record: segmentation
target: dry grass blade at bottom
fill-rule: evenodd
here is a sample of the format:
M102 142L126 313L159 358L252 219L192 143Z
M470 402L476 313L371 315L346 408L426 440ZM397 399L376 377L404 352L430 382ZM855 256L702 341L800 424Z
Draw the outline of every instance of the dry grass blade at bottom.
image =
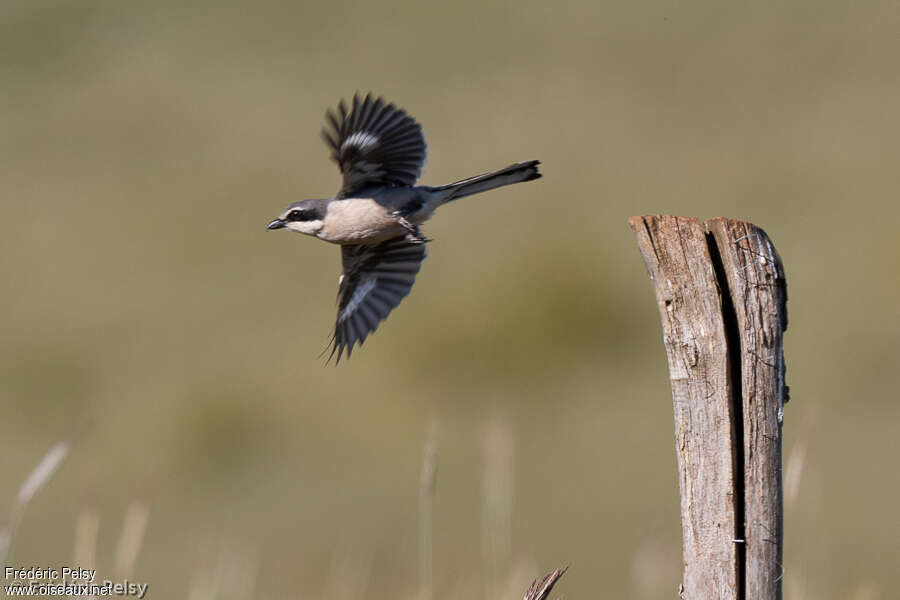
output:
M47 483L70 452L72 445L71 441L66 440L56 443L35 467L23 483L18 492L11 513L8 524L0 530L0 558L5 563L11 554L15 532L22 519L25 509L33 498Z
M512 518L514 503L514 477L515 439L510 420L496 415L488 423L484 433L483 444L484 457L482 515L482 544L483 560L488 576L485 582L483 599L490 600L502 597L503 589L503 574L509 571L512 546Z
M433 518L437 471L437 424L435 420L430 426L425 446L423 462L420 477L419 547L419 600L431 600L433 596L433 538L434 522Z
M523 600L546 600L555 584L562 576L567 571L568 567L557 569L543 578L539 583L538 580L533 581L526 593Z
M120 579L126 579L132 575L145 534L149 515L149 505L143 501L134 501L127 507L118 544L114 555L115 559L115 572Z

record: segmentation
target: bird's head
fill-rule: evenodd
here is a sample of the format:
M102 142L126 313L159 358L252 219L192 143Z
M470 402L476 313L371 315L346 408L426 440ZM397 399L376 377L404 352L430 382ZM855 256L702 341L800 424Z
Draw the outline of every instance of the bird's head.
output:
M293 203L287 206L277 218L273 220L266 227L270 230L286 228L301 233L315 236L321 231L326 209L327 200L315 199L309 199Z

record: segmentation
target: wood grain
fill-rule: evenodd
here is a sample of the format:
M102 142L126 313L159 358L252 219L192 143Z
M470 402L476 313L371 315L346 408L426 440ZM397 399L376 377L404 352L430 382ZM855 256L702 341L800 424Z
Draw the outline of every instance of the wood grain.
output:
M782 263L767 233L752 224L719 217L706 222L706 228L713 236L721 257L732 303L736 314L741 356L741 400L743 408L744 502L744 536L746 540L746 598L781 599L783 529L782 496L782 421L784 401L787 397L782 339L787 326L786 285Z
M722 313L722 303L703 228L697 219L666 216L631 217L630 222L653 284L663 328L663 339L668 359L674 409L676 450L681 497L684 571L680 598L695 600L738 599L738 561L735 541L736 521L734 494L734 439L729 351Z

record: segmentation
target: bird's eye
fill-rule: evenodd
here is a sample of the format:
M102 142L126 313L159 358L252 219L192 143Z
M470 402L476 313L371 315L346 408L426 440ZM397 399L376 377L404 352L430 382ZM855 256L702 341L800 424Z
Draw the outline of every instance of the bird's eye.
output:
M303 214L302 210L293 210L287 215L287 220L291 221L295 221L302 220Z

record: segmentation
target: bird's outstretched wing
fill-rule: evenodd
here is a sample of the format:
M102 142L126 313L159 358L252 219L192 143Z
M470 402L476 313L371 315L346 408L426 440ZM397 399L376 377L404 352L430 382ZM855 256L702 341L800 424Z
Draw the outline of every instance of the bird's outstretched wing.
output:
M355 343L362 343L409 293L426 255L425 243L398 237L373 245L342 245L342 259L343 273L340 280L338 296L338 311L333 338L332 350L329 359L337 353L338 363L345 350L349 358Z
M326 114L327 125L321 133L332 152L331 158L339 165L344 180L339 196L348 197L361 188L370 185L412 186L419 176L426 159L426 146L421 126L404 111L380 98L373 99L370 93L362 100L355 94L349 112L343 100L339 102L336 113L329 109Z

